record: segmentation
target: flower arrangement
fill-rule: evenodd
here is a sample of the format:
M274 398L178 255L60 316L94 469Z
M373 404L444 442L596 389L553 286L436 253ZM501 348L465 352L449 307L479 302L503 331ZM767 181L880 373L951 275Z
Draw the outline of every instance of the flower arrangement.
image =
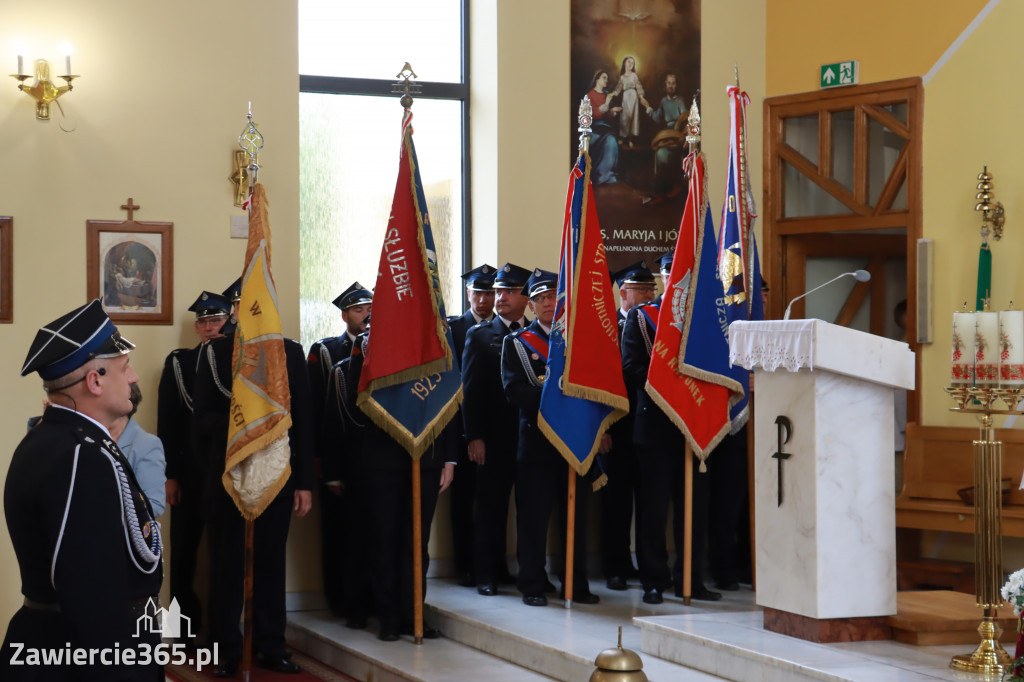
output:
M1013 606L1015 615L1018 619L1017 628L1018 636L1011 669L1007 671L1006 682L1024 682L1024 568L1011 574L1006 583L1001 589L1001 595L1005 601Z

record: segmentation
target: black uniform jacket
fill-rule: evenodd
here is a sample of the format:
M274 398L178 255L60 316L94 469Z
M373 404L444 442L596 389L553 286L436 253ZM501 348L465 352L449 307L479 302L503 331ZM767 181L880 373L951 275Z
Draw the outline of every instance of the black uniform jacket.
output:
M636 402L636 414L633 426L633 439L635 443L644 444L674 445L683 438L681 432L669 418L644 390L651 358L651 350L655 338L659 307L656 302L633 307L628 313L622 336L623 372L627 390Z
M193 453L191 439L192 417L193 412L192 395L197 363L201 355L202 344L190 349L178 349L171 352L165 360L158 391L158 409L157 434L163 443L166 461L166 475L167 479L186 480L186 485L202 481L206 465Z
M327 383L333 366L351 354L353 343L346 332L340 336L322 339L314 343L310 348L307 359L312 410L315 428L319 429L320 420Z
M496 445L516 443L518 429L518 410L508 404L502 382L501 357L503 339L510 332L497 315L492 320L480 323L470 329L466 336L462 365L463 397L462 410L466 440L486 439L490 444Z
M537 421L543 387L543 381L546 373L548 333L544 331L539 322L535 320L532 324L505 337L501 363L502 380L508 400L519 412L519 434L517 460L521 462L541 462L551 457L560 458L560 454L538 428ZM535 334L543 343L533 343L528 334L524 340L524 332Z
M101 427L80 413L52 405L46 408L41 422L29 431L13 453L4 491L6 521L18 561L24 596L36 605L30 612L45 616L45 627L23 627L28 622L16 615L8 629L6 641L31 647L50 646L56 637L61 648L69 641L71 648L135 647L141 641L134 636L141 611L149 597L157 599L163 576L159 527L124 455ZM125 668L97 666L86 675L90 679L133 679L146 673Z

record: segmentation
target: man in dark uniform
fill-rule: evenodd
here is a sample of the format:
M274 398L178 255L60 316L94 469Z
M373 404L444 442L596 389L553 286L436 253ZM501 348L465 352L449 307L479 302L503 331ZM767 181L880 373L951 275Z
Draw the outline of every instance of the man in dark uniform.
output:
M530 606L544 606L548 602L544 594L548 580L546 569L547 533L552 507L558 502L560 528L565 528L567 513L567 483L570 470L568 463L538 428L537 420L547 363L548 341L556 303L558 273L536 269L523 289L535 318L529 326L505 337L501 361L502 380L509 402L519 412L519 431L516 474L518 586L524 603ZM573 601L592 605L600 599L590 592L587 577L587 523L590 488L585 479L578 478L575 502ZM563 541L560 545L563 556L566 545Z
M348 357L351 352L355 338L366 329L366 319L370 316L373 294L357 281L331 302L341 310L347 331L340 336L321 339L312 345L307 358L314 433L317 440L314 456L320 463L318 470L322 471L323 455L332 444L320 440L321 430L321 413L323 409L327 380L334 364ZM340 490L330 488L325 481L320 487L322 577L325 598L332 613L338 617L345 612L345 587L342 583L342 565L345 546L337 540L344 521L343 503L338 499Z
M207 479L207 463L192 446L192 390L196 369L205 343L220 336L231 310L231 302L222 295L204 291L188 309L196 314L194 327L201 343L193 348L174 350L167 356L159 384L157 434L163 444L166 461L166 499L171 508L171 528L170 595L177 599L182 612L196 625L202 623L201 603L194 586L197 554L204 526L203 489Z
M361 511L370 589L380 624L378 637L383 641L397 641L400 634L412 635L414 611L412 511L412 459L407 451L363 413L356 404L358 383L366 352L373 352L362 334L350 357L335 365L330 377L324 413L325 433L334 445L327 466L331 479L340 478L344 483L345 495L354 494ZM454 473L458 428L456 422L441 433L420 459L421 485L422 581L425 595L428 562L427 543L438 496L451 483ZM440 636L436 630L425 626L423 636L430 639Z
M638 305L630 310L624 327L622 341L623 369L627 390L635 396L637 408L634 424L634 443L639 462L639 486L641 503L638 515L641 525L638 550L639 570L644 590L643 602L654 604L663 602L662 594L675 580L677 596L682 596L682 570L684 505L683 501L685 440L681 432L644 390L657 328L660 302ZM695 475L693 480L692 598L712 601L721 599L721 594L707 589L702 582L702 568L706 539L708 496L708 475ZM674 535L677 552L675 569L670 574L665 540L668 504L671 499L674 507ZM663 280L667 281L671 268L671 254L666 254L659 259Z
M473 570L473 505L475 493L475 467L468 458L465 436L461 432L461 409L455 418L459 423L458 462L459 474L451 483L450 513L455 566L460 585L473 588L477 584ZM485 264L461 275L466 287L469 309L461 316L452 316L447 319L452 333L456 363L461 363L467 332L475 325L493 318L495 295L493 287L495 267Z
M121 337L97 298L38 330L20 374L39 373L50 403L39 423L25 436L13 454L4 491L6 521L19 566L25 602L9 623L0 663L0 678L7 682L19 680L164 680L161 665L125 666L114 660L113 649L120 648L120 658L129 651L138 659L144 644L151 648L159 643L159 634L137 629L151 599L158 605L162 579L161 536L150 505L127 462L107 428L132 410L130 385L138 380L127 355L135 346ZM88 666L45 667L24 664L28 650L62 652L68 650L110 649L104 659L98 654Z
M196 374L193 399L195 417L193 435L194 445L208 460L208 533L212 570L210 590L211 636L219 646L221 663L214 673L216 677L234 677L242 654L242 638L238 626L243 604L244 552L245 522L220 480L224 470L231 391L234 333L206 344ZM292 426L289 431L291 477L254 524L254 626L253 641L258 664L276 672L297 674L301 669L288 659L285 649L285 554L291 509L300 517L308 513L311 506L313 440L308 380L304 353L300 343L284 338L291 407Z
M516 444L518 436L518 411L507 403L501 379L501 352L503 339L509 333L527 324L524 314L528 299L521 291L530 274L529 270L507 262L496 274L494 282L496 317L488 322L482 322L470 329L466 337L462 364L463 398L462 411L469 459L477 467L474 540L474 570L478 593L485 596L497 595L496 583L507 575L506 550L506 534L509 500L515 479Z
M601 559L607 587L613 590L626 590L628 577L636 574L630 550L634 508L634 493L638 476L638 464L633 452L633 421L636 411L635 393L630 392L630 413L616 422L609 429L612 441L612 450L601 460L609 481L601 494ZM617 311L620 341L627 313L634 306L652 301L656 292L655 277L644 261L638 261L612 274L612 278L619 287L620 307Z

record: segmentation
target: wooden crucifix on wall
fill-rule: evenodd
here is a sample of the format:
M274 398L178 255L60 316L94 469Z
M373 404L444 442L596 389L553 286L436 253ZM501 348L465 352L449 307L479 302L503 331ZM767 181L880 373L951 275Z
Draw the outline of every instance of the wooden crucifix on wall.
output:
M128 220L87 220L87 291L89 299L100 298L104 310L114 323L149 324L173 324L173 222L144 222L135 220L134 213L142 208L130 197L120 208L127 211Z

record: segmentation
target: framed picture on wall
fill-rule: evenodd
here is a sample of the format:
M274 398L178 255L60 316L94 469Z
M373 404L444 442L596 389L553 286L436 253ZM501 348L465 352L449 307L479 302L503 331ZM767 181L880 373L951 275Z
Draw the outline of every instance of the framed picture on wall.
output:
M13 323L12 269L13 261L12 255L13 235L13 218L9 216L0 216L0 323Z
M88 220L87 225L87 294L90 299L99 298L106 313L116 323L145 324L173 324L173 223Z

